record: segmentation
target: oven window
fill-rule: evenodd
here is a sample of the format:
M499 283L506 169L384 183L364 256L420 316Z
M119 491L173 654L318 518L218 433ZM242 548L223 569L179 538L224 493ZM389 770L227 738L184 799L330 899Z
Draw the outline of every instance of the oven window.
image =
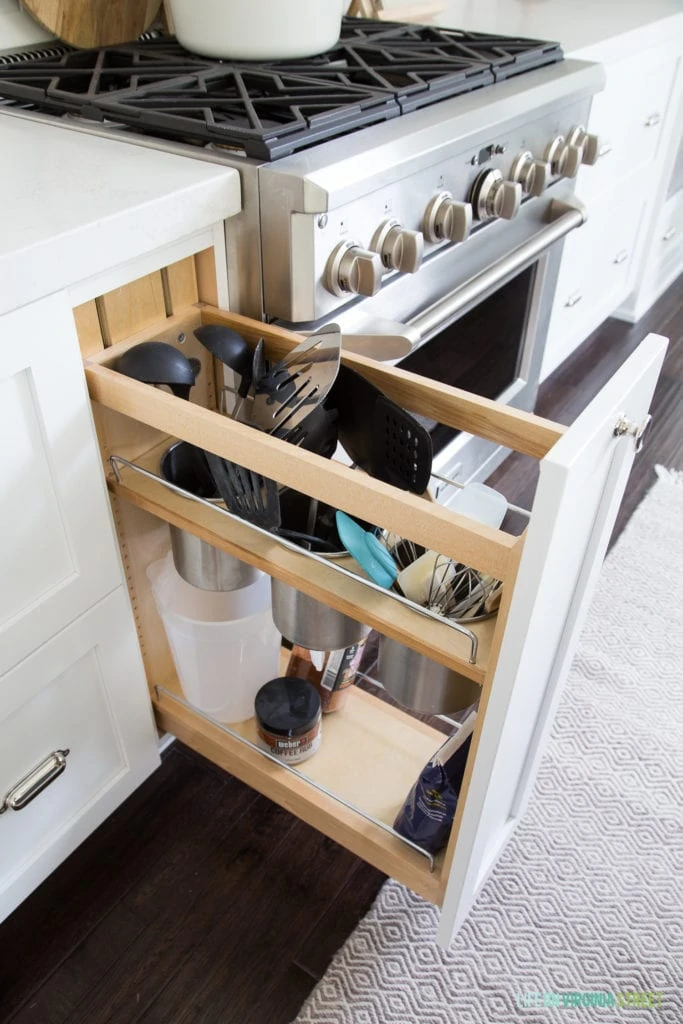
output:
M472 310L440 332L399 363L402 368L448 385L459 387L491 399L497 398L516 380L526 332L527 312L536 266L532 265L483 301ZM449 427L422 419L430 431L435 452L440 450L459 433Z

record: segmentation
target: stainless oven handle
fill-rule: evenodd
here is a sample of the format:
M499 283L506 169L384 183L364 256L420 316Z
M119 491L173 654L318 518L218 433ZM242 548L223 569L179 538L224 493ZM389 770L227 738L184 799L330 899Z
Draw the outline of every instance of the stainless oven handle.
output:
M581 205L575 205L556 199L552 199L545 216L551 222L537 234L488 268L470 279L457 289L408 322L412 332L416 332L422 340L454 318L466 307L475 303L487 293L510 278L570 232L583 224L587 218L586 209Z

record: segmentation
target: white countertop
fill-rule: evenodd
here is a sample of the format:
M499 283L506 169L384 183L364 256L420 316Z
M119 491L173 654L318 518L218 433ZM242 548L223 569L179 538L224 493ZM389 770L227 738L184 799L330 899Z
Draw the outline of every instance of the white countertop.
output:
M240 184L237 170L41 123L7 113L0 115L0 314L54 292L204 229L240 211Z
M679 15L683 26L683 3L679 0L446 0L446 9L434 19L434 23L449 27L556 41L560 43L566 55L576 55L601 42L639 29L672 16ZM405 0L384 0L387 10L405 3Z
M4 50L9 51L53 39L53 35L48 32L34 19L19 7L17 0L0 0L0 53Z

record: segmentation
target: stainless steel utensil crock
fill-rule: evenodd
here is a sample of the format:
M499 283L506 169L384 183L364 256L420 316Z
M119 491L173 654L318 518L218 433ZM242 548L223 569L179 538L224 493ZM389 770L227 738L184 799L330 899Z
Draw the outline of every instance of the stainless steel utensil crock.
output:
M198 588L210 591L229 591L236 590L254 583L261 574L259 570L192 534L170 524L171 545L174 564L178 573L185 581ZM170 482L198 496L223 504L216 496L215 487L202 450L186 442L180 441L171 446L161 459L161 475Z
M370 633L370 627L355 620L290 586L272 577L271 582L272 614L274 623L281 634L291 642L313 650L339 650L361 641Z
M379 641L378 664L377 674L388 693L403 706L425 713L448 715L460 711L476 702L481 694L481 688L472 680L438 663L392 639L381 635Z
M259 570L186 531L172 525L170 529L172 554L175 567L180 576L189 583L203 590L228 592L245 587L255 582L260 574Z

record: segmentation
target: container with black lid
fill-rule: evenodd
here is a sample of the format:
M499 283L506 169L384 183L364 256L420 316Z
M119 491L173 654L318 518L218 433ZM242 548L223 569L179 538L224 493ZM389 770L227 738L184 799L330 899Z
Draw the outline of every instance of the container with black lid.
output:
M321 700L316 688L306 680L294 677L278 677L263 685L255 697L255 710L259 739L263 747L270 753L289 764L297 764L311 756L319 749L321 738Z

